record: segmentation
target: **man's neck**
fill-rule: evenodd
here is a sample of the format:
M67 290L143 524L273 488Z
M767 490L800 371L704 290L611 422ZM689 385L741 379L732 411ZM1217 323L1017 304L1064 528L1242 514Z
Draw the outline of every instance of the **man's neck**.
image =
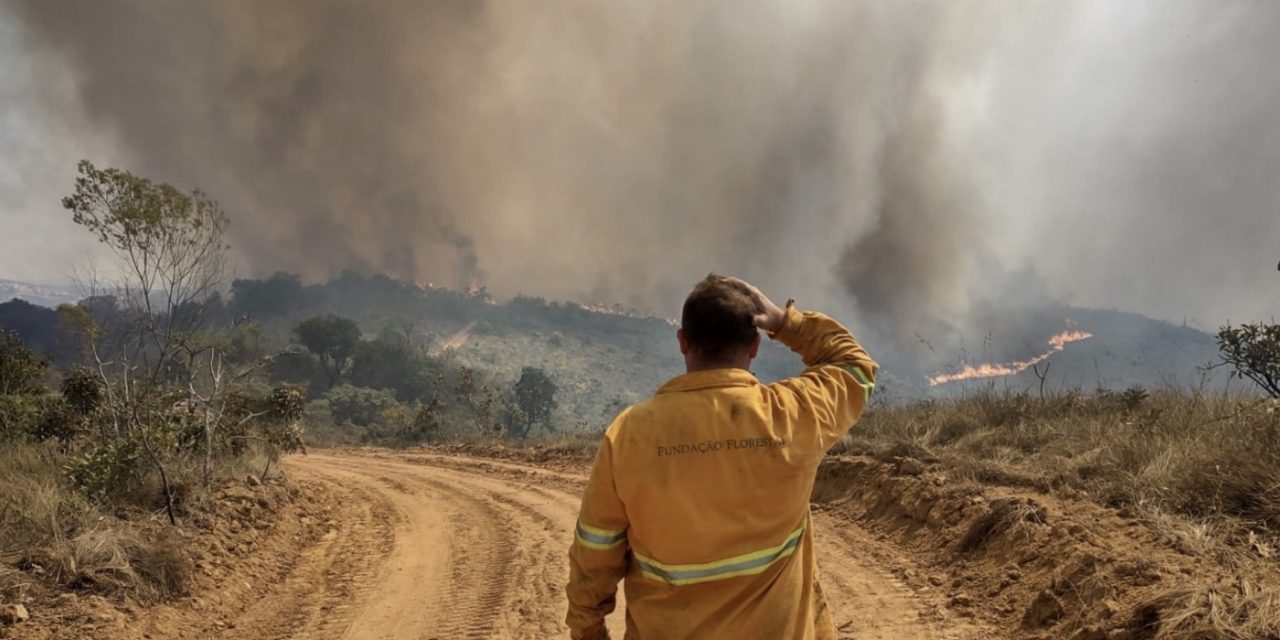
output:
M750 358L744 361L722 362L694 362L686 361L686 373L694 373L702 371L726 369L736 369L749 370L750 364Z

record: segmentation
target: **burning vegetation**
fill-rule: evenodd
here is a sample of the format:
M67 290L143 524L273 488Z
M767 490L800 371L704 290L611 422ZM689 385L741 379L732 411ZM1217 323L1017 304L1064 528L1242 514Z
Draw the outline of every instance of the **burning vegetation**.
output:
M1030 359L1005 363L993 363L967 364L957 373L940 373L929 377L929 386L936 386L952 382L1011 376L1021 373L1047 360L1053 355L1064 350L1067 344L1092 338L1094 334L1072 329L1068 329L1049 338L1047 342L1050 349Z

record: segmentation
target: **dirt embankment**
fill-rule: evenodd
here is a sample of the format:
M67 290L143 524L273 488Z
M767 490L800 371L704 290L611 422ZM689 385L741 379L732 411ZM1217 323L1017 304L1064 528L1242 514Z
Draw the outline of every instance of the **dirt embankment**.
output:
M324 541L352 528L353 511L349 505L331 503L329 494L290 479L274 478L262 483L252 479L213 491L208 501L192 509L176 528L166 524L142 525L128 534L171 537L172 547L181 553L180 561L171 560L164 566L183 593L165 603L151 606L143 595L122 582L122 574L129 565L116 565L107 558L95 558L92 568L79 567L73 576L51 575L71 568L37 554L17 562L18 573L9 575L7 596L27 613L25 621L0 624L0 638L7 640L65 640L96 639L254 637L234 632L238 612L292 577L304 561L304 555L324 546ZM87 549L91 553L112 553L106 539L101 549ZM107 526L103 536L113 533Z
M1004 637L1086 640L1141 640L1159 638L1276 639L1276 597L1263 595L1280 586L1280 572L1266 565L1230 566L1166 535L1158 524L1083 500L1066 500L1026 490L951 483L943 469L907 457L892 465L857 457L836 457L823 464L815 492L815 507L872 533L895 548L919 558L926 572L903 577L908 585L932 584L946 594L949 606L956 614L989 623Z
M239 512L191 536L197 574L192 596L150 609L83 596L70 600L31 602L31 621L0 628L0 638L102 638L106 640L153 638L343 638L353 640L428 638L558 638L566 635L562 589L567 576L565 557L589 460L574 451L526 451L489 447L451 447L408 453L368 450L290 458L290 486L237 487L220 497ZM822 578L843 638L872 639L1064 638L1085 640L1157 638L1207 590L1226 595L1250 581L1268 578L1225 573L1216 563L1179 549L1140 521L1086 502L1070 502L1006 489L957 486L940 470L909 459L895 465L841 456L823 464L814 496L815 527ZM613 615L610 624L620 638L621 615Z

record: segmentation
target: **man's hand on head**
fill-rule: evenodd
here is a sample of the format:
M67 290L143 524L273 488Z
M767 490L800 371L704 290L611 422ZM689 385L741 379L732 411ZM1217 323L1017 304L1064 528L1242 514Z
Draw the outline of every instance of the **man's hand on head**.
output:
M760 312L752 318L756 327L771 334L775 333L781 329L785 320L785 309L777 305L754 285L735 278L743 286L756 298Z

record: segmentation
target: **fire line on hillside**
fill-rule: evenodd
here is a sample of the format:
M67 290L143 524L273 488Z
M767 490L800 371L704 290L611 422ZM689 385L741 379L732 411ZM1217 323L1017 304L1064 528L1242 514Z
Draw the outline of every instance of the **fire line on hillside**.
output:
M976 365L965 365L960 372L946 374L940 373L928 378L930 387L957 381L1010 376L1020 373L1046 360L1054 354L1063 351L1067 344L1092 338L1093 334L1073 329L1069 329L1047 339L1049 350L1028 360L1005 363L983 363Z

